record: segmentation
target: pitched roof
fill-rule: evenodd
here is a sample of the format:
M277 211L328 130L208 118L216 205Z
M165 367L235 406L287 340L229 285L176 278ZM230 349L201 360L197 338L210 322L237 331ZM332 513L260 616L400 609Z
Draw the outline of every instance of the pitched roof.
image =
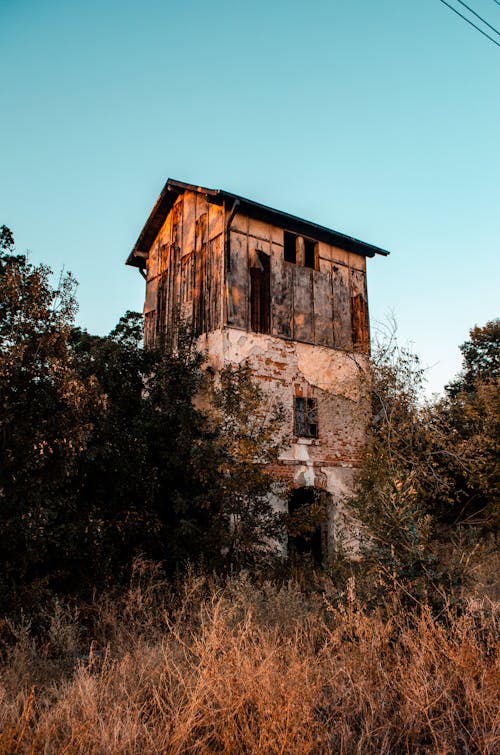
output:
M201 187L174 180L169 178L150 214L134 247L128 257L126 264L142 268L152 245L177 197L186 191L196 192L204 195L210 203L221 205L225 202L231 207L237 202L237 211L248 216L271 224L292 232L321 241L364 256L372 257L376 254L387 256L389 252L371 244L315 223L269 207L224 190Z

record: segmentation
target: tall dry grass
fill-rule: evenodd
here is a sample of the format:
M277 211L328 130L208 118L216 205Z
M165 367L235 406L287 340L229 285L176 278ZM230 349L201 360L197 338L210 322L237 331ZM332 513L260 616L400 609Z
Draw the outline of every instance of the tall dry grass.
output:
M307 596L294 584L254 586L242 576L222 584L191 575L177 596L160 583L139 578L124 600L96 603L92 622L57 604L47 619L45 635L34 641L29 624L5 625L0 691L0 753L392 753L494 753L499 751L499 673L496 617L491 602L470 602L459 617L433 617L426 605L408 613L393 595L391 606L370 613L358 602L352 581L343 599L332 605L320 592Z

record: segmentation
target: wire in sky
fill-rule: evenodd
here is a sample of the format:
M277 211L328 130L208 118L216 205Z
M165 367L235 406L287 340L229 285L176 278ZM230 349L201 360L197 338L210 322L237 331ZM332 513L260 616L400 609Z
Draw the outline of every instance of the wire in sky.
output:
M455 13L463 19L483 35L500 48L500 43L498 42L481 29L469 19L458 11L457 9L452 6L445 0L439 0L446 6Z
M464 2L461 1L463 0L457 0L457 3L458 2L468 10L483 23L491 29L498 35L500 36L500 32L477 13Z

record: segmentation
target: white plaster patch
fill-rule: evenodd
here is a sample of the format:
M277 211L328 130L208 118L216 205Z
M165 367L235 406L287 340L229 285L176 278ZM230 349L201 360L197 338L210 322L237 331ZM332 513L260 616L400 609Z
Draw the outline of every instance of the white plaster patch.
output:
M359 401L361 390L361 379L366 380L367 362L365 357L361 355L350 355L338 350L333 350L301 343L296 343L296 351L298 368L308 382L322 390L341 395L353 401Z
M315 484L315 473L314 468L311 464L311 466L300 466L296 468L294 476L294 483L301 487L313 487Z
M353 490L353 470L348 468L334 467L322 467L321 471L326 477L326 488L336 501L340 500L352 494Z
M307 445L297 443L293 443L293 458L298 461L303 461L310 462L309 450Z

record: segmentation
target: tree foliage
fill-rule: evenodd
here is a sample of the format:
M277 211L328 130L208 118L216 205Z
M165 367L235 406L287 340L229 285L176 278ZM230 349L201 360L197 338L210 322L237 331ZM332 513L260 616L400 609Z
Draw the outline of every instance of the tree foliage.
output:
M224 371L216 385L190 333L181 326L175 349L167 344L161 352L142 349L142 316L128 312L109 335L101 338L73 326L76 309L75 283L70 275L62 275L57 286L51 286L51 271L45 265L33 266L26 257L15 252L12 234L3 226L0 237L0 384L2 407L0 419L0 524L3 534L0 556L0 599L5 601L27 590L32 594L49 589L71 592L125 579L133 559L139 553L162 562L170 573L188 561L203 561L210 569L263 565L275 551L271 542L280 525L269 501L271 483L261 463L276 457L276 444L265 417L259 411L265 403L245 368ZM209 396L216 411L207 411L201 397ZM278 417L272 409L267 420Z
M401 584L413 600L433 592L439 598L444 588L464 578L464 526L475 542L486 532L498 525L498 440L499 436L498 321L471 329L471 340L461 347L465 359L462 373L443 397L433 401L424 400L423 389L425 374L416 355L398 345L394 329L373 350L372 423L352 507L363 528L363 552L382 585ZM460 538L460 548L454 550L453 543Z
M80 538L81 526L77 492L73 483L80 457L86 452L94 430L94 423L104 410L103 396L94 377L82 378L75 368L67 347L71 321L75 311L74 282L70 275L62 275L56 288L51 287L49 270L45 265L33 266L26 257L15 253L12 234L2 226L0 253L0 390L1 402L0 425L0 488L2 543L0 554L3 581L6 586L31 582L50 571L56 575Z

